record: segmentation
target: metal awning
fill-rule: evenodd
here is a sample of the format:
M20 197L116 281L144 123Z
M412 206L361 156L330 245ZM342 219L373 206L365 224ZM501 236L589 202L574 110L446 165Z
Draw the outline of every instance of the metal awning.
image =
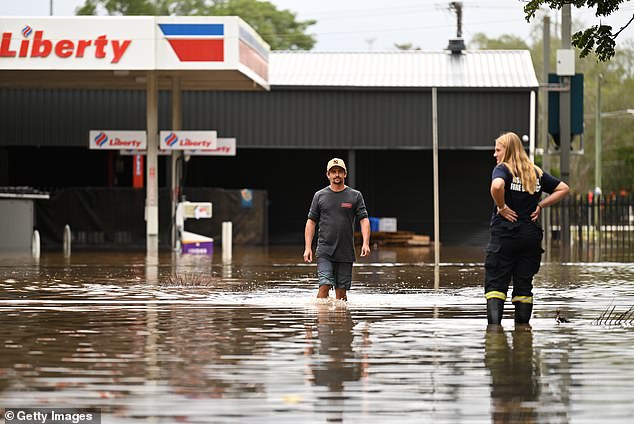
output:
M0 87L23 88L141 89L146 91L147 141L146 194L147 252L153 255L158 251L158 90L171 88L173 92L172 119L174 131L180 129L181 115L180 90L268 90L268 63L269 47L256 32L238 17L168 17L139 16L109 17L81 16L77 17L0 17Z
M131 89L146 90L147 71L140 71L136 70L110 71L33 70L25 71L0 70L0 88L29 88L60 89ZM269 88L261 84L238 70L188 71L157 71L159 90L171 90L173 78L179 78L182 90L218 90L261 91Z
M2 36L0 43L0 87L17 88L145 89L147 71L156 71L160 88L171 88L171 78L179 78L183 90L268 90L268 65L269 47L256 32L238 17L105 17L83 16L79 17L0 17Z

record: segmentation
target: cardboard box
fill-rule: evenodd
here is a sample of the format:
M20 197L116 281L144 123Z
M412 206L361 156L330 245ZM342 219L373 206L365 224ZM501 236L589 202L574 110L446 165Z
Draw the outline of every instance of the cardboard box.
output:
M393 217L386 217L384 218L380 218L379 221L379 231L384 232L396 232L397 230L397 218Z

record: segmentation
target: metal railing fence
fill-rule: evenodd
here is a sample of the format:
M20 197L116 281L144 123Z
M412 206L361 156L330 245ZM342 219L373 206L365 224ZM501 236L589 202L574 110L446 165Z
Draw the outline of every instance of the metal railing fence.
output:
M553 206L550 211L550 245L545 247L561 253L564 244L561 238L561 223L566 213L570 224L570 254L571 260L586 261L629 261L634 260L634 196L628 195L584 196L569 196L559 203Z

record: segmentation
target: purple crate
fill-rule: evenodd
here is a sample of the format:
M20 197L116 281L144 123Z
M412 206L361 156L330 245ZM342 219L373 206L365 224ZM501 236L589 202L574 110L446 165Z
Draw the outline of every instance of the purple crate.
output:
M211 255L213 255L213 241L205 241L201 242L183 243L182 246L182 253L185 254Z

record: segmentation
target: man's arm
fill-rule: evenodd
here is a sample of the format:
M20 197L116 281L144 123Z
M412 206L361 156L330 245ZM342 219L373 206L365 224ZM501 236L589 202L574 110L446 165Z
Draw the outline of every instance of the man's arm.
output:
M363 241L360 257L364 257L370 254L370 248L369 244L371 231L369 218L366 217L360 220L360 224Z
M316 224L313 220L309 218L306 223L305 230L305 248L303 256L305 262L309 263L312 262L313 257L312 250L312 242L314 237Z

